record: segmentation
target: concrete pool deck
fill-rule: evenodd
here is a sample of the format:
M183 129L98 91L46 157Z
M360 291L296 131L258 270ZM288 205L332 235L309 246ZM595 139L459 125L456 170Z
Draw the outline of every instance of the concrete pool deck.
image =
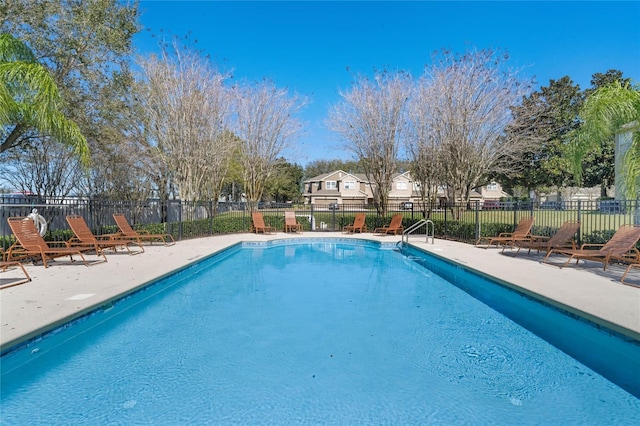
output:
M145 253L132 256L123 251L113 254L107 252L108 262L86 267L80 262L69 262L67 258L56 259L48 268L38 265L24 264L33 281L0 290L0 349L4 352L8 349L61 325L96 308L121 295L136 289L177 269L206 257L241 241L263 241L286 238L326 238L331 237L365 239L376 241L397 242L401 236L375 236L369 233L350 235L333 232L308 232L301 234L285 234L281 232L275 235L236 234L207 237L182 241L168 247L160 245L145 246ZM601 263L589 262L562 268L540 263L543 254L522 252L514 258L515 250L485 249L462 243L436 239L434 244L426 243L424 237L414 236L409 242L418 248L495 277L525 291L640 341L640 268L632 269L626 281L631 285L620 284L620 280L625 268L620 265L612 265L603 272ZM13 278L20 276L21 271L14 268L0 274L0 281L3 285ZM554 263L558 264L564 260L557 255ZM92 255L86 255L89 261L99 259Z

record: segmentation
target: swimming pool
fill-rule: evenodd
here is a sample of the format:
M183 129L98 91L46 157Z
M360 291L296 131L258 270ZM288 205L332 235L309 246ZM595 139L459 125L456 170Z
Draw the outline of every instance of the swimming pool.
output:
M525 328L553 329L550 337L578 335L592 343L587 352L595 352L599 344L613 345L618 364L626 361L629 374L637 370L638 346L473 275L466 270L418 252L399 253L390 246L355 240L302 241L242 244L195 265L2 358L2 419L5 424L44 423L50 424L111 423L175 424L194 423L237 424L385 424L454 423L537 424L598 423L633 424L640 420L640 400ZM518 313L525 323L523 327L487 305ZM551 317L553 328L539 321Z

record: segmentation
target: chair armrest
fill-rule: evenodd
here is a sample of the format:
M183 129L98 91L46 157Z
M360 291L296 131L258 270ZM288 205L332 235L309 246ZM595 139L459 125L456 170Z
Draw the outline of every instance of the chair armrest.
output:
M57 248L68 247L67 242L68 241L47 241L47 245L51 248ZM72 239L70 241L74 239L72 237Z
M630 250L628 253L621 256L620 260L621 260L628 263L639 263L640 265L640 256L635 249Z
M108 241L118 237L118 236L122 234L119 233L116 233L112 234L103 234L95 235L96 240L101 241Z
M547 236L531 235L530 238L531 241L542 242L550 240L551 237Z
M640 253L636 247L632 247L629 251L622 255L625 259L637 259L639 262L640 260Z
M590 248L590 250L592 246L594 248L600 247L604 247L604 244L591 244L585 243L584 245L583 243L580 249Z
M66 246L69 247L73 246L74 245L79 243L80 241L76 236L72 237L67 241L65 243Z
M505 237L510 237L514 234L513 233L509 233L503 232L505 233L501 233L497 236L500 238Z

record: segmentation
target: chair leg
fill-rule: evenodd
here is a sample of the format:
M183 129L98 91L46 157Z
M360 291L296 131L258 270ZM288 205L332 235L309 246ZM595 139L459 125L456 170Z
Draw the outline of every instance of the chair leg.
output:
M628 265L622 277L621 278L621 283L626 284L624 281L629 272L630 272L631 268L636 267L640 269L640 263L633 263L629 265Z
M565 267L572 261L574 257L572 254L567 261L561 266L561 268ZM576 258L576 265L577 265L580 259L578 258Z
M26 283L32 281L30 276L21 262L15 261L6 261L0 268L1 269L6 272L7 269L11 266L16 266L21 269L23 273L25 278L12 282L2 286L1 288L6 288L15 286Z
M547 260L552 253L553 253L553 249L552 249L548 251L542 262L545 263L547 262Z

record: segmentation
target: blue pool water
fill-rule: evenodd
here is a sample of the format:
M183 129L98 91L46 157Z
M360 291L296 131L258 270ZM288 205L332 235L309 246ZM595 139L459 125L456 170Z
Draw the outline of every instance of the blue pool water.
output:
M408 256L372 243L344 240L281 242L269 244L244 244L192 266L96 313L1 357L1 424L423 424L640 424L640 399L632 395L640 370L640 346L538 304L446 262L413 251ZM623 368L603 372L621 383L620 387L564 352L590 352L585 362L598 366L604 356ZM551 332L548 340L557 341L564 351L528 331L537 328ZM521 317L521 326L498 311ZM577 335L578 341L567 341L567 335ZM602 344L609 346L609 352L599 351Z

